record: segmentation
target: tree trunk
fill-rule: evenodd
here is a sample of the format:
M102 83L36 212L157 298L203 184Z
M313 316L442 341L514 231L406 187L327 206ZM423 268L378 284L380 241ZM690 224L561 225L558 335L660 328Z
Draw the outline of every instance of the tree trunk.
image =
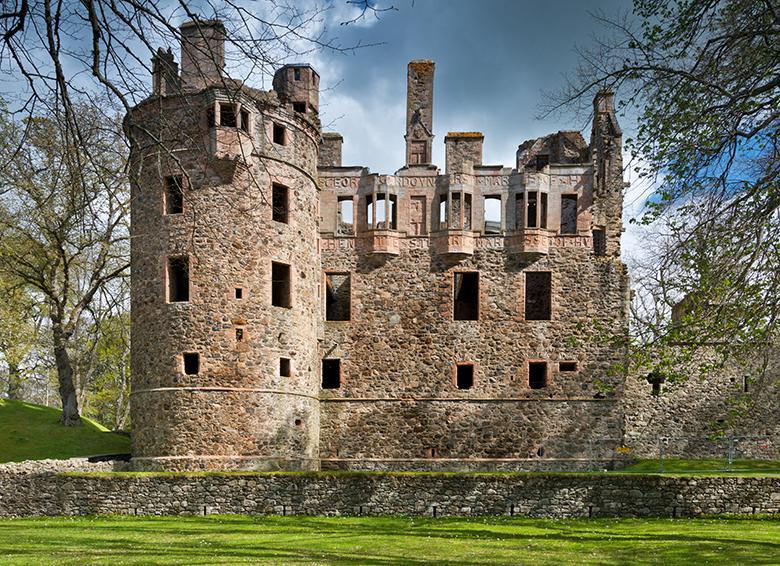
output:
M7 396L9 400L19 400L21 391L21 373L17 364L7 361L8 369L8 379Z
M73 380L73 370L71 360L66 348L65 338L61 329L55 324L53 331L54 350L61 403L62 409L61 424L65 426L80 426L81 422L76 391Z

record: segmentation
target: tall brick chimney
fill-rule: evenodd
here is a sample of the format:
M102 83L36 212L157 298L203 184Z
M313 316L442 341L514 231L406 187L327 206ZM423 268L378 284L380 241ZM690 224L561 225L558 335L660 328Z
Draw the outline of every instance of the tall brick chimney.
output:
M225 63L225 28L220 20L192 20L180 25L181 41L181 76L183 89L191 91L198 91L221 80Z
M407 84L407 94L406 143L406 166L431 164L433 133L432 123L433 119L433 84L435 65L433 61L427 60L415 60L408 63Z

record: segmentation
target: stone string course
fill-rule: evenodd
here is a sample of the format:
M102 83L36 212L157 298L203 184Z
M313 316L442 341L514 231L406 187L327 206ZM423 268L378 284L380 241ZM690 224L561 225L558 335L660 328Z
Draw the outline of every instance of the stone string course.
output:
M780 477L667 477L644 475L585 476L574 474L460 474L273 474L167 475L107 475L37 473L15 474L2 470L0 474L0 517L109 514L156 515L248 514L253 515L395 515L440 516L518 515L559 518L594 517L692 517L711 514L774 514L780 512Z

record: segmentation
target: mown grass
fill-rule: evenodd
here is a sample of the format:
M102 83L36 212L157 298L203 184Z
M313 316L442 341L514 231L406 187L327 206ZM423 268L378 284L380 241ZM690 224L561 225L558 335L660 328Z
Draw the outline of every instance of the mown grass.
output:
M100 454L130 452L129 438L109 432L106 428L91 420L82 417L82 427L63 427L59 423L61 411L48 407L17 401L0 400L0 463L52 458L59 459Z
M207 517L112 517L17 519L0 521L0 559L3 564L233 564L242 563L374 565L435 563L488 565L497 564L777 564L780 556L780 521L732 518L698 519L633 519L551 520L520 518L422 518L354 517L346 518L211 516Z

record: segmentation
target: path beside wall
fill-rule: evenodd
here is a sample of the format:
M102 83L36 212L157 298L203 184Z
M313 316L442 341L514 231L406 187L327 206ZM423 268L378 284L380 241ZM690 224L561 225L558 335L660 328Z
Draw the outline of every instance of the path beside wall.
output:
M694 516L724 513L780 513L780 477L678 477L643 475L517 474L429 474L365 473L176 475L9 473L0 471L0 516L119 514L143 515L266 514L346 515L525 515L539 517L607 517Z

